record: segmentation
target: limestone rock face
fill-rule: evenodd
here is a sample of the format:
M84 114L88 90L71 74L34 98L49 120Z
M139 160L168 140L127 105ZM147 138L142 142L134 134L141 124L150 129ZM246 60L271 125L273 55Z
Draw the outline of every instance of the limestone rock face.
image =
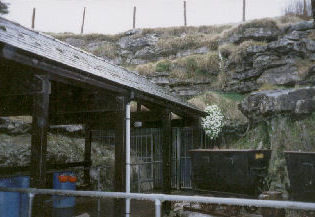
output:
M241 54L242 56L241 60L229 57L225 63L228 75L225 90L242 93L248 93L257 90L265 84L292 87L297 84L313 84L315 80L315 76L313 76L313 69L315 65L315 41L309 36L314 34L315 29L308 29L302 32L306 27L313 28L313 25L299 24L305 27L294 27L295 30L291 29L288 33L276 40L270 42L266 45L256 45L250 46Z
M280 33L279 29L275 28L271 28L262 27L258 28L249 28L245 29L245 31L241 33L236 33L232 35L229 39L230 42L235 43L239 43L246 40L250 40L267 41L272 41L277 39Z
M278 90L257 92L253 93L244 99L241 103L239 107L243 114L252 120L257 121L270 117L281 114L295 115L308 114L315 112L315 87L305 87L305 88L282 90Z
M138 49L146 46L150 46L155 45L158 40L157 36L154 34L147 34L147 35L137 38L129 37L131 36L122 37L118 42L118 44L121 48L126 49Z

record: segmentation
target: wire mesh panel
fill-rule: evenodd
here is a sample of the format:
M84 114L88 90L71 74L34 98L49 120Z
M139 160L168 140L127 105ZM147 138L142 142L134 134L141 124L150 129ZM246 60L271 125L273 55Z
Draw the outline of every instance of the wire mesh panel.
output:
M193 132L192 128L172 128L172 165L171 169L172 173L172 188L175 189L185 189L185 188L189 189L192 187L191 182L191 158L189 152L189 150L193 149Z
M151 129L146 129L138 128L131 131L131 169L133 172L132 183L134 184L132 188L135 192L136 188L138 192L148 191L153 189L153 150L153 142L152 138ZM134 187L137 186L137 188Z
M161 129L151 129L152 134L153 146L154 153L153 154L153 162L154 168L153 170L154 186L155 189L159 189L162 188L162 181L163 183L162 176L162 133Z
M32 116L12 116L10 117L0 117L0 166L3 167L28 166L30 164L31 144L31 136Z
M189 150L193 149L193 129L191 128L183 128L182 127L180 137L181 135L180 160L180 188L192 188L191 177L192 172L191 165L191 158L189 152Z
M161 188L162 184L162 166L161 133L161 129L153 129L137 128L131 130L131 190L135 192L147 192L157 188ZM115 134L114 130L108 130L92 130L92 141L93 139L92 151L93 153L93 146L103 145L104 147L113 146L115 145ZM114 163L106 162L106 166L108 167L112 165L111 169L107 168L107 171L113 171L114 167ZM111 177L110 174L106 176ZM99 158L102 156L96 156ZM111 186L106 187L110 188Z

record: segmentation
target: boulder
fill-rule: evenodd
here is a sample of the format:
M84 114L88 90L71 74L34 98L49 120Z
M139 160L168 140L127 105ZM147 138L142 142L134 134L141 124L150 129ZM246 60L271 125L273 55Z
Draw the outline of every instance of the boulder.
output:
M230 92L244 93L248 93L256 90L259 89L259 86L255 80L250 80L252 81L233 81L228 83L227 85L228 86L224 88L225 91Z
M209 48L207 47L199 47L201 48L193 49L185 50L177 52L176 57L177 58L188 56L194 54L204 54L209 52Z
M313 21L301 21L303 22L296 23L289 26L286 30L286 32L301 31L310 30L308 29L313 29L314 27Z
M283 65L287 64L287 61L276 55L272 54L265 54L257 56L256 56L253 61L253 67L258 70L263 70L272 68L277 67L283 66Z
M245 31L241 33L236 33L232 34L229 38L229 41L233 43L237 43L237 44L247 40L266 41L272 41L277 40L280 33L279 29L272 27L271 28L265 27L260 27L258 28L249 28L245 29Z
M134 58L141 58L150 59L154 59L155 55L156 57L156 52L154 48L147 46L137 51L136 52L134 56L136 57Z
M239 107L243 114L251 120L260 121L266 118L281 114L295 115L306 114L310 113L315 112L314 100L315 98L315 87L306 87L304 88L294 89L280 90L264 91L252 93L241 102Z
M275 52L282 55L287 55L291 52L300 52L299 56L304 55L304 53L306 50L305 45L304 43L300 41L296 41L290 40L286 38L282 38L282 39L272 42L268 44L268 48L274 52Z
M283 66L282 66L265 70L263 74L261 75L257 81L258 84L263 84L282 85L287 85L291 86L297 83L302 79L299 75L299 71L295 65L288 64Z
M78 39L70 37L68 39L67 37L64 41L69 44L75 47L83 47L85 45L85 41L82 39Z
M137 50L143 47L148 46L154 46L158 40L158 37L154 34L148 34L146 35L138 38L134 38L131 36L122 37L118 42L117 42L120 47L124 49L135 50Z

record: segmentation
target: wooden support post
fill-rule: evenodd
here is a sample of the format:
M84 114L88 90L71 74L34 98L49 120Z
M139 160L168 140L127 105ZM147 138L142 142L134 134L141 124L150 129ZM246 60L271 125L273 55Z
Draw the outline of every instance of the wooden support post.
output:
M32 19L32 24L31 28L34 29L35 27L35 20L36 12L36 8L33 8Z
M83 15L81 29L81 33L82 35L84 31L85 17L86 11L86 7L84 7Z
M134 6L133 13L133 29L137 28L136 27L136 6Z
M187 12L186 9L187 11L186 1L184 1L184 26L187 26Z
M202 118L197 118L193 120L193 144L194 148L203 148L202 136L201 119Z
M42 92L38 93L33 96L33 113L32 128L31 151L31 187L37 188L41 188L45 187L46 183L46 161L47 141L48 119L49 104L50 86L50 82L47 78L43 76L44 77L40 77L42 81Z
M171 112L167 110L163 111L162 112L162 131L163 135L162 144L162 161L163 181L163 193L166 194L170 194L171 192L171 158L172 138L171 117ZM164 202L163 203L163 213L168 215L171 209L171 203L168 201Z
M137 112L141 112L141 105L138 101L137 104Z
M84 169L84 185L85 183L88 187L90 184L90 174L91 156L91 149L92 137L91 130L89 124L86 124L85 127L85 145L84 158L84 162L88 162L89 164L89 166L85 166Z
M246 0L243 0L243 16L242 21L245 22L246 20Z
M124 97L117 97L117 103L115 128L115 170L114 191L117 192L126 192L125 178L126 164L125 165L126 160L125 155L126 157L125 138L125 128L126 130L125 120L126 98ZM114 213L113 217L123 217L125 214L125 200L123 199L116 199L115 202Z
M46 164L47 142L47 132L49 124L48 122L49 106L50 84L49 80L45 77L41 77L42 81L42 92L37 94L33 96L33 112L32 127L31 150L31 174L30 187L35 188L46 188ZM33 216L40 217L44 216L43 210L44 208L43 201L41 197L36 197L34 201L34 209Z

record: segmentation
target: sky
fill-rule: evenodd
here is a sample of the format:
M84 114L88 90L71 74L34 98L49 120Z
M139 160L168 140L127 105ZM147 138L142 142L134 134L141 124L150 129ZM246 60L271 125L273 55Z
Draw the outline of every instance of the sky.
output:
M133 5L137 6L136 24L136 28L166 27L183 25L183 0L5 0L9 5L10 14L5 15L6 18L19 23L24 26L31 27L32 8L36 7L35 29L40 31L57 33L64 32L80 33L82 20L83 8L86 7L86 18L85 22L84 33L93 33L114 34L126 31L132 28ZM187 24L193 26L208 25L240 22L242 17L242 4L243 0L187 0ZM246 11L247 15L247 19L252 19L266 17L273 17L282 15L284 6L287 0L246 0L247 4Z

